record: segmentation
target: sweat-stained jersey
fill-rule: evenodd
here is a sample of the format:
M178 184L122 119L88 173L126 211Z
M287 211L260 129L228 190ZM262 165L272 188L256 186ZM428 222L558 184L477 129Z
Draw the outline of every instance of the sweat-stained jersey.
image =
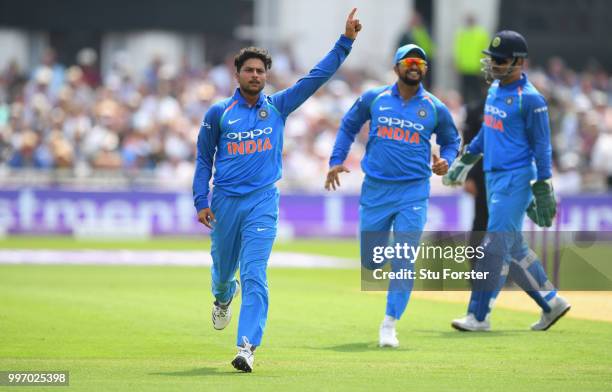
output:
M335 73L350 52L353 40L342 35L328 54L304 77L291 87L269 96L261 93L258 102L251 108L237 89L233 96L212 105L205 116L200 129L197 145L197 156L193 187L194 203L197 211L208 207L209 182L212 175L213 161L215 166L214 185L214 192L231 196L243 195L272 185L281 178L282 169L283 130L287 116L296 109Z
M500 86L497 80L489 88L484 110L484 119L481 130L467 148L467 152L474 154L484 153L483 169L488 172L510 170L533 165L534 159L537 169L537 178L541 180L550 178L552 174L552 150L550 138L550 127L547 104L544 98L528 80L524 73L520 79L507 85Z
M460 143L458 132L447 108L441 101L425 90L421 84L414 97L406 101L400 96L398 88L395 84L369 90L358 99L344 117L341 123L329 164L333 166L343 163L347 156L351 145L364 123L370 119L367 147L361 165L366 175L375 179L390 181L406 181L430 178L431 174L430 162L431 154L430 138L434 133L440 148L440 155L451 165L457 155Z

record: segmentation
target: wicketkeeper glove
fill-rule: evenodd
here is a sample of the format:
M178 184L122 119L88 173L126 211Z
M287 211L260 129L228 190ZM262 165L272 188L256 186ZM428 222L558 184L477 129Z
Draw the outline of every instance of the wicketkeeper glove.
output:
M534 198L529 205L526 211L529 218L540 227L552 227L552 222L556 214L556 201L551 181L549 180L539 180L532 184L532 190Z
M442 178L443 185L452 186L462 185L465 181L468 174L471 169L481 158L481 154L476 154L464 153L463 155L454 161L449 170Z

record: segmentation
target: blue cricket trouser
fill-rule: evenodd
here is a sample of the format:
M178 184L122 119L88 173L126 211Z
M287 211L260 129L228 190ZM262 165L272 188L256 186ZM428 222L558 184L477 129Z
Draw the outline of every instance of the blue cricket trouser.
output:
M376 180L366 175L362 187L360 201L360 230L362 234L361 248L366 246L363 239L367 232L390 232L392 227L398 241L408 238L407 243L411 246L418 246L422 232L426 223L429 192L429 179L425 179L413 181L396 182ZM413 286L413 280L407 279L403 280L390 280L387 295L386 315L400 319L407 306ZM393 260L392 265L392 270L397 271L403 268L414 270L414 264L407 260L401 262ZM374 265L362 257L362 267L368 269L381 268L380 264Z
M212 243L211 252L213 262L211 271L212 275L212 293L219 302L228 302L233 296L236 289L235 275L239 266L242 295L242 302L238 324L237 345L242 345L244 336L254 346L260 345L267 318L268 308L268 290L266 270L277 229L279 201L279 193L276 187L272 186L241 196L227 196L213 192L211 208L217 219L211 234Z
M530 250L521 232L526 209L532 198L530 182L535 176L534 167L529 166L511 170L490 172L486 173L487 200L489 211L487 234L483 242L485 258L475 261L475 271L489 272L489 279L485 282L474 281L467 313L473 313L478 321L483 321L490 312L497 297L508 275L522 288L546 311L550 310L548 301L556 296L556 291L548 279L540 262L534 252Z

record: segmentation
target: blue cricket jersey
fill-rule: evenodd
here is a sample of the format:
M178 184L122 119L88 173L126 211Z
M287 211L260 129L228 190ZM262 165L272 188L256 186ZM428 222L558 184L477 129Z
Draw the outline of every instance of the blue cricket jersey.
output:
M342 164L347 156L351 145L364 123L370 120L366 152L361 162L361 166L366 175L375 179L391 181L406 181L430 178L431 174L430 160L431 154L430 138L435 132L437 143L441 146L440 155L451 165L457 155L460 144L460 137L447 107L438 99L420 85L415 95L409 100L405 100L400 96L397 84L372 89L366 92L357 100L343 118L340 127L329 163L332 166Z
M535 159L538 180L549 179L552 175L552 151L550 137L550 128L547 103L544 98L528 80L524 73L520 79L507 85L500 86L499 81L495 81L489 88L484 110L484 120L480 131L468 147L467 152L474 154L484 153L484 171L497 171L510 170L532 165Z
M197 156L193 187L194 204L197 211L208 207L209 182L212 175L213 161L215 170L214 181L214 192L232 196L243 195L270 186L281 178L282 168L283 132L286 117L296 109L335 73L350 52L354 40L342 35L328 54L304 77L291 87L269 96L261 93L256 104L250 107L237 88L233 96L212 105L205 116L200 129L197 144Z

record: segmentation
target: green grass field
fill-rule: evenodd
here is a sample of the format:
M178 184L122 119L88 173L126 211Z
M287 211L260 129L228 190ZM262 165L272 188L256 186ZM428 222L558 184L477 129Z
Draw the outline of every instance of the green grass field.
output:
M70 387L5 388L5 390L160 391L306 390L310 391L367 390L555 390L612 390L612 323L565 319L546 333L529 332L528 327L537 315L496 308L493 321L494 333L460 334L449 327L450 320L466 311L464 305L414 299L398 326L401 349L380 349L376 347L378 326L384 312L384 293L361 293L359 270L269 269L270 312L263 344L256 352L255 371L250 374L237 373L229 363L235 353L236 317L225 331L213 331L210 320L209 269L185 267L66 266L0 265L0 370L70 370ZM170 240L147 243L77 243L70 240L44 239L12 239L0 242L0 248L66 248L197 249L208 246L206 242ZM299 241L291 244L279 244L276 249L352 257L357 255L354 242ZM233 306L237 316L238 300Z

